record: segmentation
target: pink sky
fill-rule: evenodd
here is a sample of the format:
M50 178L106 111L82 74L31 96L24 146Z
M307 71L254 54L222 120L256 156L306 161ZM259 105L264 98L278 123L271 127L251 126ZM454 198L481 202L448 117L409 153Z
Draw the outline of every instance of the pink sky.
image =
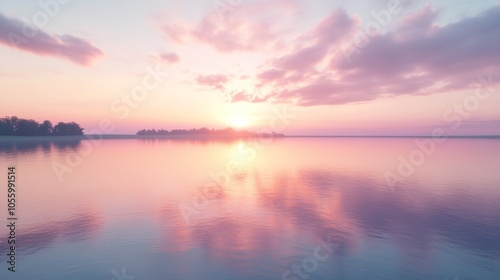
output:
M201 127L220 128L230 126L258 131L268 130L275 111L287 106L294 117L279 128L284 134L347 135L430 135L435 128L443 128L448 135L500 135L500 5L495 1L442 1L438 3L406 0L370 1L240 0L188 1L142 1L138 3L48 0L40 3L3 3L0 9L0 82L2 86L0 109L3 115L53 121L77 121L89 132L99 128L101 122L109 122L113 128L108 133L133 133L142 128L163 128L167 129Z

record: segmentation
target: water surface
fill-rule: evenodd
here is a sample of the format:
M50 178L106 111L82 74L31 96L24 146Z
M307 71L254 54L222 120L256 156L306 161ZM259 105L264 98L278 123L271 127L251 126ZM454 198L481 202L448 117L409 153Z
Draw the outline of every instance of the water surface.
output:
M139 280L162 279L453 279L500 279L500 139L450 139L436 146L435 151L409 176L393 187L388 185L385 174L397 171L400 160L416 149L415 139L367 138L283 138L267 144L241 140L207 141L137 139L69 142L16 143L0 142L0 177L5 180L8 166L16 166L18 198L17 273L7 272L7 232L4 225L0 233L0 279L133 279ZM6 222L6 189L2 188L0 217ZM294 266L301 270L294 274Z

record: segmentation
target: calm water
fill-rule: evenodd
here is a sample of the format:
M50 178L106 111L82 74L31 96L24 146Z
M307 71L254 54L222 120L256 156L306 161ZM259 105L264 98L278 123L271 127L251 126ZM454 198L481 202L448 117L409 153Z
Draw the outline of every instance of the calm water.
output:
M500 279L500 140L452 139L436 147L436 151L407 178L391 188L384 177L387 172L397 173L400 155L407 158L416 147L415 139L285 138L263 145L242 141L121 140L106 140L94 145L87 141L72 143L0 143L0 172L1 184L0 279L107 279L151 280L158 279L430 279ZM6 187L7 168L10 164L17 167L17 273L7 272ZM58 167L62 181L58 179L54 166Z

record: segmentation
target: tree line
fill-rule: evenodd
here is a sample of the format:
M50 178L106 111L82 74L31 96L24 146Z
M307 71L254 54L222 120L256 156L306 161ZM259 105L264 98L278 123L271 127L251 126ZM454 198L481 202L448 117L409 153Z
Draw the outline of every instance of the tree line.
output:
M50 121L46 120L41 123L36 122L35 120L29 119L24 119L15 116L9 117L0 118L0 135L17 136L62 136L79 135L83 135L83 128L80 127L80 125L74 122L64 123L65 122L60 122L54 126L52 124Z
M202 134L207 135L205 134L218 135L237 135L242 136L246 135L250 136L254 133L247 131L238 131L231 128L222 129L218 130L210 129L204 127L199 129L188 129L190 130L182 129L176 129L172 130L158 129L160 130L152 129L147 129L149 130L143 129L135 133L138 135L175 135L196 134Z
M209 129L204 127L199 129L188 129L190 130L182 129L178 129L170 130L160 129L159 130L153 129L144 129L140 130L135 134L140 135L220 135L225 136L248 137L254 136L275 137L281 137L285 135L273 133L256 133L251 131L243 130L237 130L230 128L214 130L215 129Z

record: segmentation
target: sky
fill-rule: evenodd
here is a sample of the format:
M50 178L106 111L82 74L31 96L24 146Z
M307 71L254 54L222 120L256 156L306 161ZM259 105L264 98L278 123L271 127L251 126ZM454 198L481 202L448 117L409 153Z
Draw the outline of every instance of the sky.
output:
M42 0L38 1L0 1L0 115L56 122L76 121L89 133L100 131L110 134L134 133L140 129L234 128L258 131L275 131L289 135L431 135L438 128L448 135L500 135L500 1L423 1L401 0L342 1L270 0L165 0L123 1ZM272 122L277 116L281 123ZM282 115L291 116L283 121Z

